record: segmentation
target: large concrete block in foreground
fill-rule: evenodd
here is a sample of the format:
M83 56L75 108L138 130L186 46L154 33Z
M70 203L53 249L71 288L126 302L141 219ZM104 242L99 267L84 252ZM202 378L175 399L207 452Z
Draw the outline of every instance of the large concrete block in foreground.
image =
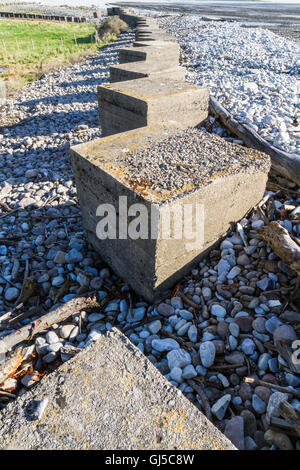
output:
M136 47L136 44L132 47L120 49L119 54L119 61L121 64L124 63L140 61L146 61L160 62L166 65L170 65L179 64L180 56L180 48L178 43L169 41L156 41L151 45L143 45L140 47ZM154 41L150 41L151 43Z
M172 80L180 80L184 81L186 72L186 69L177 65L166 66L162 63L148 62L135 62L133 63L121 64L110 67L110 82L113 83L117 82L122 81L134 80L142 78L159 78L163 80L168 78Z
M209 102L209 92L207 88L200 87L181 81L167 79L153 78L144 78L140 79L100 86L98 88L100 120L102 131L102 135L105 136L151 125L177 124L180 126L183 121L186 126L194 126L200 123L208 116Z
M182 393L168 382L152 364L122 333L115 329L110 334L101 338L40 382L36 387L7 406L5 410L0 411L0 449L11 450L166 450L236 450L233 444L192 404L184 397ZM48 399L48 404L41 420L32 420L30 409L34 409L34 404L43 398Z
M164 290L171 287L186 274L229 229L231 223L240 220L250 208L256 205L263 196L270 166L270 158L259 152L234 145L216 136L197 129L181 130L173 128L155 129L152 126L100 139L71 148L71 158L84 224L89 240L105 262L138 293L151 302ZM100 213L96 211L103 204L111 204L117 215L116 239L104 238L99 232ZM134 204L141 204L145 213L141 225L143 234L131 237L129 229L121 240L118 235L120 226L124 231L132 220L124 209L121 197L126 197L126 207L130 208ZM176 232L168 231L174 220L181 224ZM182 218L185 210L192 210L191 220Z

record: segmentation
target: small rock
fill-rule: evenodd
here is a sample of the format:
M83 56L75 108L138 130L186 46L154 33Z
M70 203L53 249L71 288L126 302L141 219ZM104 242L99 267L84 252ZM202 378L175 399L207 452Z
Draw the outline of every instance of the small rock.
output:
M245 338L241 344L241 348L242 350L245 354L250 356L251 355L254 353L256 346L254 342L249 338Z
M182 377L185 379L191 379L197 376L197 373L193 365L189 364L183 370Z
M258 395L254 394L253 393L252 400L252 405L254 410L259 414L264 414L266 410L266 404Z
M280 415L279 409L280 403L284 401L288 401L289 397L287 393L278 392L274 392L271 396L268 403L266 417L268 424L270 424L270 421L271 417L279 417Z
M78 263L83 260L83 256L79 251L74 248L73 248L66 254L65 258L67 263L73 264Z
M252 329L253 318L249 316L238 316L240 317L235 317L234 321L239 327L242 332L246 333L251 331Z
M161 303L157 308L157 311L162 315L168 317L174 314L174 307L173 307L170 305L165 303Z
M215 304L211 306L211 314L216 316L219 317L225 317L226 315L226 309L220 305L219 304Z
M240 416L235 416L229 420L226 425L224 433L229 440L240 450L244 450L244 421L242 417Z
M190 340L192 342L196 343L197 341L197 333L198 335L197 329L195 325L191 325L189 328L187 333Z
M171 338L166 338L164 339L154 339L152 342L152 347L158 351L160 352L177 350L180 348L179 343L175 340Z
M59 336L64 339L70 338L69 337L70 335L72 330L74 329L74 324L68 324L61 326L59 329Z
M169 352L168 351L167 357L168 365L170 370L174 368L175 367L183 368L188 365L191 364L191 358L190 354L186 351L182 349L175 349Z
M45 337L48 344L58 343L59 341L59 339L57 335L54 331L49 331L46 335L46 337Z
M257 450L258 448L257 444L251 436L246 436L244 441L245 443L245 450L249 451L253 450Z
M18 298L19 294L19 290L17 288L13 287L9 287L5 292L5 299L9 302L10 302Z
M179 383L182 383L182 369L178 367L174 367L170 372L170 377L174 380Z
M202 343L201 342L199 350L201 361L203 366L207 368L213 365L215 359L216 351L215 345L211 342L207 341Z
M275 329L274 333L273 334L273 338L276 346L276 344L277 340L282 339L290 343L297 339L297 336L294 329L289 325L281 325Z
M231 400L231 396L230 394L226 394L217 401L213 406L211 410L213 415L219 420L222 420L224 417Z
M148 330L153 334L157 334L160 330L162 326L161 321L159 320L155 320L155 321L149 324L148 326Z
M270 429L265 432L264 437L265 441L270 445L275 445L278 449L283 450L292 450L294 449L291 441L289 437L285 434L274 431Z

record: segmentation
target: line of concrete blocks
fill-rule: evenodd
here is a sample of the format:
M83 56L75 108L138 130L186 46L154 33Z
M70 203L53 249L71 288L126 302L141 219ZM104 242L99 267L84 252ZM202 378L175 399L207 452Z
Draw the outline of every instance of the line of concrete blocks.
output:
M164 290L170 288L189 271L228 230L233 222L240 220L248 210L260 201L264 192L270 163L267 157L249 151L250 164L246 170L220 174L218 166L208 182L198 189L187 191L183 188L179 195L171 191L168 195L155 193L143 185L138 174L134 175L134 181L129 180L124 169L124 152L149 152L158 143L162 143L188 128L197 126L209 116L209 89L184 82L184 69L179 66L180 52L179 45L159 32L157 25L152 20L135 16L131 23L135 24L137 41L130 47L119 51L119 65L112 66L110 70L111 84L98 87L100 118L103 138L71 148L71 158L83 220L90 242L108 264L139 294L152 303ZM151 216L153 205L156 217L154 222L156 237L149 236L145 239L108 239L99 239L97 235L97 209L102 204L109 204L115 208L116 214L120 215L120 196L126 196L128 207L135 203L143 204L149 214L148 227L153 223ZM166 212L176 212L178 204L182 210L186 204L203 206L203 230L204 236L202 245L193 249L187 248L187 236L180 239L165 239L161 231ZM195 161L203 149L193 149ZM264 164L256 166L255 159L261 157ZM128 14L120 9L120 16ZM117 164L122 159L122 165Z
M60 16L52 15L47 15L28 13L3 12L0 12L0 17L3 18L27 19L41 20L54 21L73 22L78 23L83 23L87 22L87 18L85 17Z

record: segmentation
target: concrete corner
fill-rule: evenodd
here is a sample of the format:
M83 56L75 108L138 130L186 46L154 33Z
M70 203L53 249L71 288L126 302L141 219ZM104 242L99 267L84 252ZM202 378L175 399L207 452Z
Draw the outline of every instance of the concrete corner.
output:
M184 397L182 393L170 384L150 362L122 333L114 329L41 381L38 385L0 412L0 449L13 450L171 450L235 450L234 446L201 412ZM32 411L34 404L43 399L48 399L48 404L40 420L33 418Z

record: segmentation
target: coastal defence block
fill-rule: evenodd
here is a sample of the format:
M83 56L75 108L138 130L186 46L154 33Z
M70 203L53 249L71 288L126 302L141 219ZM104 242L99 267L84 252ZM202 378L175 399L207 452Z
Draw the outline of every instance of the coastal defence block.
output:
M103 137L110 135L146 126L161 125L167 124L181 126L182 121L187 126L195 126L202 122L208 115L209 103L209 92L207 88L195 86L182 81L174 80L170 78L162 80L159 78L146 78L100 86L98 88L98 93L100 117Z
M187 129L183 119L181 129L171 127L156 129L150 126L125 133L116 134L71 148L71 160L84 223L89 241L107 264L139 294L150 302L156 300L164 290L170 288L188 272L194 264L199 262L221 237L225 235L231 223L240 220L250 208L256 205L263 196L270 166L270 158L262 153L232 144L219 137L197 129ZM127 209L136 203L144 208L143 228L147 229L140 238L126 236L122 238L118 237L120 227L127 227L131 219L120 205L121 197L125 197ZM117 227L116 238L99 238L99 223L101 219L97 210L103 204L110 204L117 216ZM183 215L186 207L192 207L193 214L190 227L186 225ZM174 224L181 221L181 231L172 237L172 219ZM190 237L194 230L197 241L194 245Z
M5 83L4 81L0 81L0 106L3 106L6 102L6 88Z
M110 332L102 337L46 377L36 386L14 402L10 403L0 414L0 449L11 450L15 449L28 450L173 450L237 450L234 446L178 389L171 385L138 348L127 337L115 328ZM47 399L47 405L41 420L31 419L30 410L43 398Z
M147 42L152 41L172 41L172 37L166 33L160 32L156 32L151 34L151 33L145 34L147 33L141 34L136 34L135 36L135 40L138 41L143 41Z
M131 62L142 61L150 61L163 63L166 65L170 65L179 64L180 56L180 48L178 43L170 41L157 41L152 45L144 44L140 41L141 46L135 43L133 47L124 48L119 50L119 60L120 64Z
M158 63L152 62L135 62L131 63L113 66L110 67L110 82L113 83L121 81L125 81L138 79L143 78L159 78L163 80L171 77L172 80L185 80L186 69L177 65L169 66L165 66L165 64Z

